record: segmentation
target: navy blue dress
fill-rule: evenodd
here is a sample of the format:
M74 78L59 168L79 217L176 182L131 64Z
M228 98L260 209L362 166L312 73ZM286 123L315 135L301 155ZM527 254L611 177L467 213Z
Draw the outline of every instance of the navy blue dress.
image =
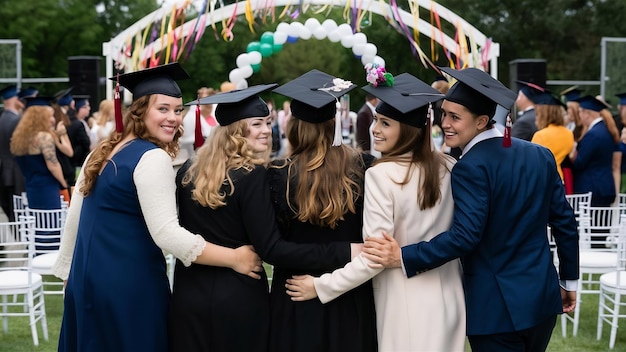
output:
M18 165L25 179L25 185L29 207L33 209L61 209L60 198L60 184L48 169L42 154L35 155L30 155L16 156L15 161Z
M147 141L137 139L132 141L119 151L105 167L89 195L83 201L74 254L65 294L65 306L58 351L167 351L167 318L169 307L170 292L163 252L153 241L143 217L133 179L133 173L143 153L158 147Z

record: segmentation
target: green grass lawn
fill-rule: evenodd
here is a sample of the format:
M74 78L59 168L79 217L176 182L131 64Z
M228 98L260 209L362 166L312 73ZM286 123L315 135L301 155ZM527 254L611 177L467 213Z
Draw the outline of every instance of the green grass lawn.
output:
M45 297L49 335L49 341L43 340L41 329L39 329L40 346L34 347L27 318L19 317L9 318L9 334L0 333L0 351L5 352L57 351L58 336L60 329L63 307L62 297L58 295L49 295ZM583 299L579 331L577 338L571 336L571 323L568 330L569 337L563 338L561 334L560 318L557 319L557 324L547 351L587 352L594 351L608 351L609 328L606 324L603 330L603 337L600 341L596 340L598 296L586 295ZM619 330L614 351L626 351L626 319L622 319L621 330Z

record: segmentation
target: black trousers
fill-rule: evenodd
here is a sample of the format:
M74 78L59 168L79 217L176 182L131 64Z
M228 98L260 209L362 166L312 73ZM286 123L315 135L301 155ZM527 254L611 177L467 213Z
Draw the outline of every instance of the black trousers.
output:
M9 220L10 221L14 221L13 204L13 196L15 188L14 186L8 186L0 185L0 205L3 211Z
M486 335L473 335L468 337L472 352L536 352L545 351L551 338L556 322L556 315L535 326L524 330L506 333Z

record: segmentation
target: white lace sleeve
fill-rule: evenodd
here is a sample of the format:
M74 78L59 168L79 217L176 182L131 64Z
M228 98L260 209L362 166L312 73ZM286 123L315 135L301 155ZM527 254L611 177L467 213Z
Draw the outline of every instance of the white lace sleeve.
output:
M172 164L172 159L162 149L158 148L146 152L139 161L134 172L134 179L142 212L149 231L157 246L181 260L185 266L189 266L203 250L206 244L205 240L199 235L194 235L179 225L175 195L176 188L175 181L175 175Z

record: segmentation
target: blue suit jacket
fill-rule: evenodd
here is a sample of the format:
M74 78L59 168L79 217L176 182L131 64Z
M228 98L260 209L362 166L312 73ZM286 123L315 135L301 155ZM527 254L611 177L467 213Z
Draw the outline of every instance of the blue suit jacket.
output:
M452 170L452 188L455 204L453 221L450 230L440 234L431 240L403 247L402 256L408 277L435 267L460 256L463 264L467 315L467 335L481 335L517 331L532 327L561 312L562 304L557 274L549 247L546 230L550 223L557 244L560 261L560 279L573 281L579 277L578 236L573 211L565 199L564 188L556 168L554 158L548 149L513 137L511 148L503 148L501 137L480 141L460 159Z
M578 154L572 165L574 176L574 193L581 193L592 192L592 205L597 206L609 206L614 200L616 193L612 171L612 160L614 151L619 150L607 128L604 122L599 122L586 132L582 139L578 143L577 148Z

